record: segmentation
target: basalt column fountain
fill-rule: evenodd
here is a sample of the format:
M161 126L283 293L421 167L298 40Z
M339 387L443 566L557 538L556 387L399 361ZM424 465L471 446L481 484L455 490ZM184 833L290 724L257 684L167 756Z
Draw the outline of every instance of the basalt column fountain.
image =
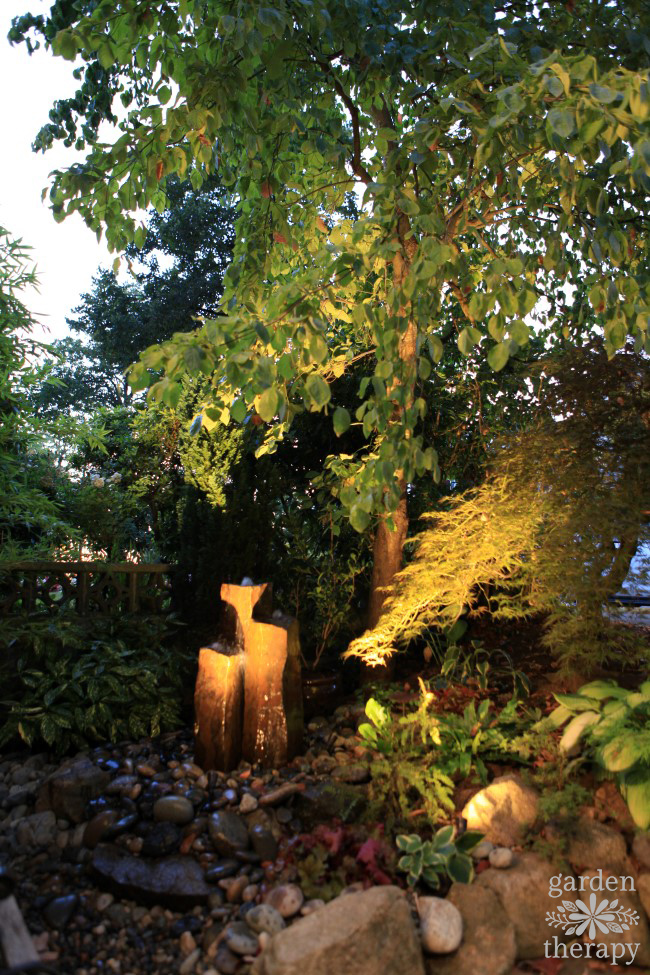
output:
M303 721L299 632L297 620L272 609L272 588L270 584L250 585L223 584L220 595L226 606L222 639L201 649L195 695L195 758L201 768L227 771L237 766L241 759L269 767L281 766L298 754L302 743Z

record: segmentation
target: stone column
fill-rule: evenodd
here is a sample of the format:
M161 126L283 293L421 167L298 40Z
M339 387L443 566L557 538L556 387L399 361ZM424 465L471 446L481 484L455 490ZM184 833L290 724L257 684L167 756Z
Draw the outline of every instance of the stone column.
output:
M298 620L277 612L272 614L272 588L270 584L244 585L223 584L221 588L221 597L225 604L223 642L200 650L198 675L195 694L195 723L196 761L203 768L227 771L235 767L241 759L274 768L289 761L301 750L303 732L302 688Z
M194 698L195 725L195 759L198 765L205 770L229 771L237 766L241 758L244 691L244 655L240 646L223 642L200 649L198 672Z

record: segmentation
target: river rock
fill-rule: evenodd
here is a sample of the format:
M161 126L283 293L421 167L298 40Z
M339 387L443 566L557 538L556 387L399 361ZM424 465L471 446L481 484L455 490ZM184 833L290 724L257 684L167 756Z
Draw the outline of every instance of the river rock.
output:
M270 829L265 828L262 824L252 826L250 830L250 837L254 851L260 857L263 862L268 861L274 861L278 852L278 843Z
M346 783L329 781L325 780L309 786L296 796L295 808L306 829L310 829L321 823L325 823L333 819L338 819L345 823L357 820L366 809L367 799L361 787L350 785Z
M54 898L48 903L43 912L43 915L48 925L55 930L59 930L65 926L72 916L77 906L79 898L75 893Z
M283 917L277 909L268 902L254 906L247 914L245 918L246 922L253 931L257 933L265 932L271 935L275 934L286 927L286 923Z
M512 850L506 847L497 847L490 851L488 858L491 866L497 869L507 869L512 865L514 856Z
M460 947L452 954L446 955L426 956L425 961L427 975L509 975L516 961L516 946L514 926L508 917L499 899L492 890L474 885L452 884L447 900L459 910L463 920L463 935Z
M154 819L159 822L170 822L181 826L191 822L194 817L194 808L192 803L188 799L183 796L173 795L167 795L160 798L154 803L153 812Z
M425 951L436 954L448 954L455 951L459 947L463 932L463 920L458 908L452 903L444 898L434 897L420 897L417 904L420 917L422 943Z
M206 902L211 891L205 880L199 862L188 856L174 856L158 859L144 859L127 854L116 847L101 844L93 853L92 866L100 885L121 898L130 899L144 905L159 904L177 910L185 910Z
M23 846L30 847L47 846L54 842L57 832L56 818L52 810L33 814L18 821L16 828L16 840Z
M377 886L365 891L337 898L315 913L302 918L273 936L265 951L257 958L253 970L258 975L375 975L424 975L423 958L407 901L399 889L392 886Z
M240 870L242 866L241 862L232 858L228 858L219 861L213 865L206 871L205 876L206 881L213 883L217 883L218 881L232 876Z
M580 900L590 911L597 910L603 901L617 901L614 910L632 912L633 916L638 917L638 923L629 922L627 931L621 927L620 922L627 919L617 917L621 930L604 932L594 924L594 936L590 937L589 927L582 935L582 941L608 945L610 951L610 959L615 960L611 950L617 944L616 962L624 965L631 961L631 954L627 949L624 956L620 955L621 947L628 945L639 945L634 960L635 965L639 967L650 966L650 929L638 893L621 890L621 879L628 874L615 870L597 869L583 872L581 876L586 881L584 891L569 895L572 901ZM606 889L599 891L592 891L589 886L592 879L599 882L594 885L604 888L608 877L618 877L618 888L612 892ZM580 904L575 904L581 911ZM599 881L602 873L602 883Z
M141 826L142 836L142 844L141 851L144 856L156 858L165 856L178 851L181 839L181 828L174 823L170 822L160 822L152 824L148 823Z
M488 888L498 896L515 929L518 960L543 957L545 953L544 943L548 940L551 933L546 921L546 913L556 908L556 899L550 897L551 879L558 874L558 869L534 853L522 853L508 870L486 870L475 880L475 886ZM569 940L561 930L553 931L553 935L557 935L560 941Z
M215 848L222 856L229 857L239 850L245 850L249 848L250 844L249 834L246 825L236 812L225 809L214 812L210 817L208 825L210 838Z
M257 936L245 922L232 922L225 930L224 935L225 941L230 950L238 955L255 955L258 949L258 940Z
M359 784L367 782L370 777L370 770L368 765L354 764L343 764L333 770L332 774L332 778L338 782L343 782L351 784Z
M64 818L74 823L82 823L86 818L86 807L89 801L101 795L110 782L110 774L92 763L87 757L66 762L46 780L39 793L36 805L37 811L52 810L57 818Z
M272 889L266 896L265 903L276 909L279 914L284 918L288 918L293 916L298 913L304 902L304 896L300 887L295 884L288 883L280 885Z
M482 789L469 800L462 811L462 815L467 821L467 829L483 832L486 839L498 846L511 847L521 842L525 829L534 823L537 816L538 802L538 793L532 788L524 784L517 776L509 775L497 778L488 786Z

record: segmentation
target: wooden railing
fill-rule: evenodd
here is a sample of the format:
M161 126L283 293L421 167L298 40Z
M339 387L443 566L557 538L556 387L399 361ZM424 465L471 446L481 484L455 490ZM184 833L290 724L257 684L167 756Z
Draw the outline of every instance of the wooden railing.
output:
M64 608L74 609L79 615L114 615L122 613L158 614L169 608L171 594L170 575L175 566L166 564L84 562L26 561L0 564L0 617L21 613L49 612L54 614Z

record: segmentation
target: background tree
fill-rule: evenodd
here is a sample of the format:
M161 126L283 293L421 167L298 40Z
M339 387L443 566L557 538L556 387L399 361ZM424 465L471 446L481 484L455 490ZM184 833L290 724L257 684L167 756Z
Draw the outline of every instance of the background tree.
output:
M146 231L139 239L142 248L131 245L125 255L132 275L126 280L118 279L115 270L101 269L94 278L92 291L85 294L66 322L74 335L52 342L51 376L56 382L42 383L33 395L36 408L53 416L60 411L73 409L88 414L97 408L128 406L134 397L125 375L127 367L152 343L196 328L198 316L215 314L223 291L223 276L231 257L234 238L235 207L230 194L213 177L195 191L189 182L173 178L169 182L166 208L161 214L152 209L147 214Z
M22 292L37 282L35 272L29 265L29 248L0 227L0 547L4 558L14 558L26 552L34 556L34 550L57 546L71 529L54 497L52 473L39 449L41 438L47 433L41 420L32 415L29 406L29 392L32 386L44 379L43 369L38 366L38 356L44 347L32 337L34 322L22 299Z

